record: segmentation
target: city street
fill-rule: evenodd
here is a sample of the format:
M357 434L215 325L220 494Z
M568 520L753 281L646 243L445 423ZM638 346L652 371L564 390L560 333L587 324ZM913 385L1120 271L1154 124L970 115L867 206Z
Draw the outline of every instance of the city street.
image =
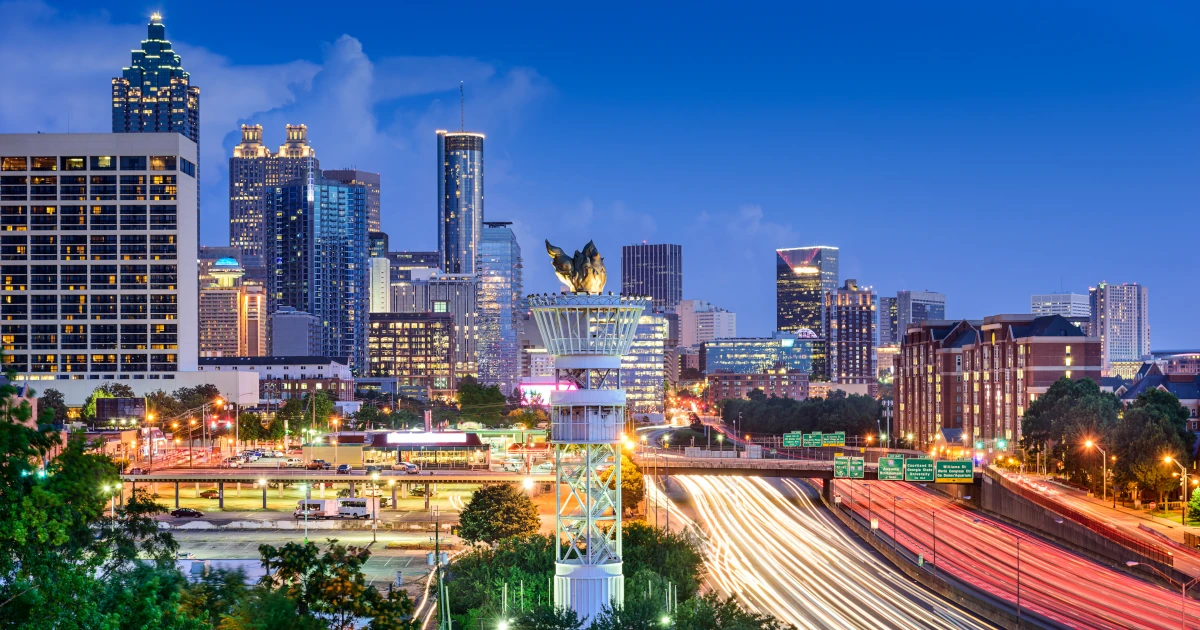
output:
M669 505L674 529L703 533L710 586L725 594L735 594L750 606L801 628L892 628L916 630L930 628L990 628L995 627L958 608L908 579L869 549L813 501L811 487L792 481L732 477L674 476L671 483L680 485L690 494L696 517L693 522L676 504ZM669 501L658 492L656 498L667 507Z

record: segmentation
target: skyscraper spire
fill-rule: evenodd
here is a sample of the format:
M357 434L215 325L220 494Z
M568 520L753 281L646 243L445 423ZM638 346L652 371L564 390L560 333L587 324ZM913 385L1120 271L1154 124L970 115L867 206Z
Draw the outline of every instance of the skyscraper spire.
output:
M460 80L460 131L465 132L465 101L464 82Z
M190 76L183 68L181 59L165 36L165 30L160 13L153 13L147 26L147 38L141 42L141 47L133 51L130 66L122 69L121 76L112 79L112 132L117 133L161 132L176 131L195 142L199 140L199 88L190 85Z

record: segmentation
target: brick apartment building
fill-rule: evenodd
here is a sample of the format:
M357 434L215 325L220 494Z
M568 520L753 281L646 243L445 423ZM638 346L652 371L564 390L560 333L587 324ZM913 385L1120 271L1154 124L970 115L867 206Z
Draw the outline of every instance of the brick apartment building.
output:
M1087 337L1083 331L1061 315L995 315L981 320L929 320L910 326L902 339L895 366L896 432L902 439L912 433L914 448L925 449L941 438L983 441L991 448L996 440L1017 441L1025 409L1058 378L1101 380L1102 352L1099 337Z
M809 377L802 370L788 369L782 364L778 364L773 368L757 374L740 374L729 372L716 372L707 376L706 401L710 406L727 399L747 398L749 393L756 389L762 390L765 395L802 400L808 398Z

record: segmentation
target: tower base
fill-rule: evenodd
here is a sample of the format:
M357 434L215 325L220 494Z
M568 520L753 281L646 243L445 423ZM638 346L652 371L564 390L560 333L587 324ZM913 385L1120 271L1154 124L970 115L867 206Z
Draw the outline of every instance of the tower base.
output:
M583 621L585 629L606 606L613 607L623 606L623 587L622 562L590 565L556 563L556 574L554 580L554 602L556 607L568 608L575 611Z

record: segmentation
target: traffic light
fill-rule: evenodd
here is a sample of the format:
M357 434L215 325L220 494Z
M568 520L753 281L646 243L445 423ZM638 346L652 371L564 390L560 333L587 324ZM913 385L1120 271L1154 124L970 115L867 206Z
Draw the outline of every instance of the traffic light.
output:
M998 439L996 442L996 447L999 449L1006 449L1007 445L1007 440L1003 439Z

